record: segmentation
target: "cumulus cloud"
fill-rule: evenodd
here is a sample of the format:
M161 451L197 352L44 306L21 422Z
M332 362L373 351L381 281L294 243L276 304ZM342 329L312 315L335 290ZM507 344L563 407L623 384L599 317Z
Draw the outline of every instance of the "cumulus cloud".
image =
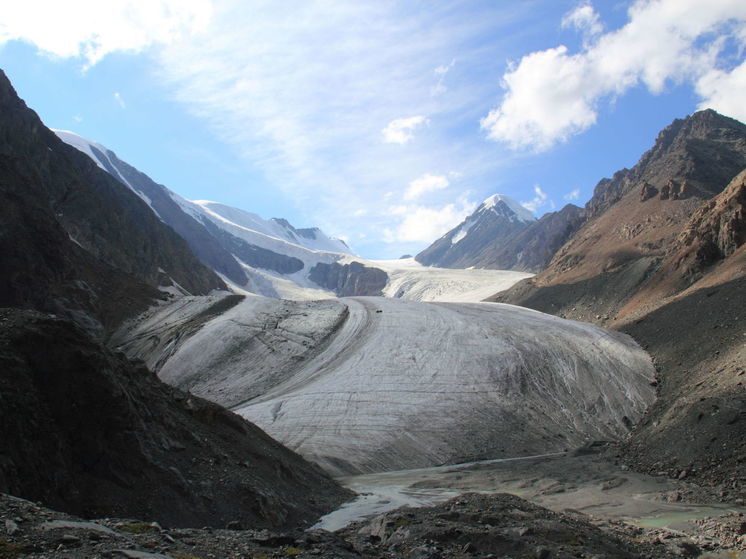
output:
M169 43L184 35L204 29L210 20L211 12L211 0L111 0L104 2L97 0L70 0L63 2L51 2L44 0L27 0L20 2L4 2L0 12L0 44L13 40L22 40L33 44L44 54L63 58L78 57L85 59L87 68L96 63L109 53L116 51L139 51L158 43Z
M474 210L475 204L462 198L456 203L447 204L441 207L429 207L418 205L402 205L389 208L389 215L400 216L400 221L397 227L387 229L384 233L384 241L391 243L406 243L411 242L430 243L460 223Z
M718 111L746 122L746 83L746 61L730 72L718 69L714 69L701 76L696 85L696 91L704 99L699 104L698 109L713 108Z
M535 195L530 201L525 202L521 202L521 205L532 212L536 212L540 208L547 205L551 208L554 208L554 203L548 199L548 195L536 184L533 188Z
M526 55L516 64L511 64L501 80L505 93L501 104L482 119L481 125L490 139L505 142L515 149L545 150L596 123L599 104L604 100L623 94L632 87L643 84L653 94L661 93L669 83L691 82L702 99L701 106L711 107L739 118L746 117L743 99L743 65L727 69L726 47L730 41L742 49L746 46L746 3L741 0L712 0L706 3L696 0L638 0L629 8L627 24L620 29L599 35L600 23L590 4L583 4L565 17L563 23L598 35L592 43L585 43L580 52L572 53L563 45Z
M592 37L599 34L603 31L603 26L598 15L589 1L579 5L573 10L565 15L562 20L561 24L563 28L573 27L579 30L589 37Z
M421 115L411 117L396 119L390 122L382 131L384 142L389 143L405 144L414 137L414 130L418 127L428 122L427 118Z
M577 188L569 192L564 195L563 198L568 201L570 201L579 199L580 195L580 190L581 189Z
M424 194L428 192L445 189L450 185L449 180L444 176L426 174L408 183L410 184L405 192L403 198L406 200L415 200Z

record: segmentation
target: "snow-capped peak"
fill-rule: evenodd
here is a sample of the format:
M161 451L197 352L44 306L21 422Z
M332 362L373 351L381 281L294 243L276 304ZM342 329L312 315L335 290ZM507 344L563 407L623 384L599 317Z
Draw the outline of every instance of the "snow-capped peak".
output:
M499 202L503 202L516 216L519 219L526 222L532 222L536 220L536 218L531 211L522 206L520 203L502 194L494 194L486 199L479 207L476 213L486 210L495 208Z

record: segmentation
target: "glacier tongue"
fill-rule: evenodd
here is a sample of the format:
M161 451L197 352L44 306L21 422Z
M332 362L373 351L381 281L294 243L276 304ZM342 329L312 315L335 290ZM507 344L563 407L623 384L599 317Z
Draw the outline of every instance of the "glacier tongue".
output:
M623 436L654 399L653 366L647 354L625 335L509 305L489 304L427 303L381 298L351 298L312 302L291 302L252 297L211 321L185 341L176 331L164 335L179 341L158 374L165 380L230 407L294 450L333 473L344 474L420 467L479 459L544 453ZM132 336L154 347L152 333L145 331ZM138 356L152 362L160 358L141 351Z

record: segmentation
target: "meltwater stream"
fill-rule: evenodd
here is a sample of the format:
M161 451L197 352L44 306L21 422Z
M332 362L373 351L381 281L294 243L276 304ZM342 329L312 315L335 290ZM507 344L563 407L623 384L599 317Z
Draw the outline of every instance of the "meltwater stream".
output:
M340 483L359 494L357 498L323 517L312 529L338 530L352 523L405 506L418 507L436 505L466 492L491 493L511 493L556 511L571 509L601 518L622 520L644 527L657 527L675 530L685 529L687 523L696 519L731 512L746 512L743 507L701 505L667 500L671 493L682 487L683 482L626 471L595 455L579 455L571 453L555 453L543 455L480 461L452 465L369 474L339 478Z
M432 476L455 472L477 466L485 467L492 464L522 461L564 455L564 453L553 453L542 455L502 459L496 459L425 468L394 471L337 478L341 484L359 494L355 500L344 504L338 509L324 516L312 529L338 530L353 522L405 506L416 507L429 506L444 502L464 492L463 490L441 487L417 487L417 484ZM494 493L503 491L497 487L492 490L480 490L484 493Z

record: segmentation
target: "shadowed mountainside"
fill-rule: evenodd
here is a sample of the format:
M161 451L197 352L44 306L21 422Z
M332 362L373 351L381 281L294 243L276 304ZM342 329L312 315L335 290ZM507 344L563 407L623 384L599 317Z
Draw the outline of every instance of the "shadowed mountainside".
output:
M81 153L59 140L17 96L6 76L0 72L0 205L3 219L0 223L0 241L4 271L0 285L0 305L34 308L66 315L98 333L127 316L135 313L161 295L156 288L165 287L201 295L226 286L218 277L195 258L182 238L158 219L144 202Z
M245 527L283 527L310 523L351 496L315 467L264 434L260 429L218 406L162 383L152 372L102 348L67 321L28 311L5 309L0 312L0 395L0 491L40 501L57 508L88 517L119 515L156 520L167 526L224 526L231 521Z
M61 142L16 95L4 74L0 76L0 307L0 323L0 491L38 500L76 514L138 516L170 525L223 526L232 521L249 528L306 525L351 496L326 475L268 437L261 430L217 406L164 385L144 367L106 349L100 342L125 319L173 293L203 294L225 287L222 281L194 257L184 240L156 217L146 203L77 150Z

